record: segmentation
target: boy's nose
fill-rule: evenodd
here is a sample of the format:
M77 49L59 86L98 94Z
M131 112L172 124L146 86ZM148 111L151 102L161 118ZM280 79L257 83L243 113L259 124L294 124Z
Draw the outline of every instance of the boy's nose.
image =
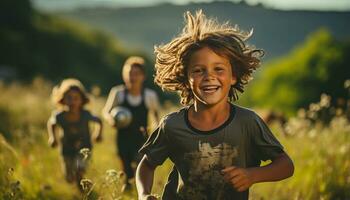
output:
M215 77L215 74L214 73L210 71L206 71L204 75L205 79L211 79Z

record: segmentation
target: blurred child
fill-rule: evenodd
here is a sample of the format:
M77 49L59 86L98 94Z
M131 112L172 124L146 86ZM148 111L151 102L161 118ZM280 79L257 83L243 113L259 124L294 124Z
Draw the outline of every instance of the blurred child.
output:
M149 112L153 114L158 123L158 112L159 104L156 92L148 88L145 88L143 84L145 80L144 58L133 56L127 59L122 70L122 76L124 83L123 85L119 85L112 88L109 95L105 106L103 110L103 115L109 124L113 126L117 129L117 137L116 139L117 151L121 160L122 166L122 170L127 174L125 189L130 189L130 181L134 176L135 166L140 161L140 157L138 153L138 150L146 140L147 136L147 128ZM116 106L121 106L128 109L132 115L131 123L125 127L120 127L116 124L111 112Z
M86 148L92 151L92 146L91 137L97 142L102 141L102 124L99 118L91 114L88 110L84 109L84 105L88 103L89 99L81 82L75 79L66 79L58 86L54 87L52 94L52 98L57 107L53 112L48 122L49 145L52 147L56 147L58 143L58 127L62 129L62 134L60 138L61 148L61 152L63 159L65 175L66 180L70 183L76 183L81 191L80 180L82 179L87 167L87 159L84 155L80 154L80 150ZM95 130L95 134L91 136L89 122L93 122L97 125Z
M220 25L215 20L207 19L201 11L194 16L189 13L186 14L187 24L181 35L164 45L156 48L156 71L155 82L165 90L180 92L182 104L186 105L183 109L165 116L157 128L149 138L140 151L144 156L138 167L136 174L136 183L140 199L156 199L151 193L155 168L169 158L176 165L169 177L162 199L180 199L190 200L202 199L214 200L236 199L234 200L248 199L248 189L254 184L260 182L282 180L292 175L294 168L293 163L280 144L263 121L255 112L231 103L238 98L237 92L243 92L253 72L259 65L263 51L247 46L244 41L250 37L251 33L243 33L236 27L232 27L227 24ZM261 160L272 160L270 164L260 167Z

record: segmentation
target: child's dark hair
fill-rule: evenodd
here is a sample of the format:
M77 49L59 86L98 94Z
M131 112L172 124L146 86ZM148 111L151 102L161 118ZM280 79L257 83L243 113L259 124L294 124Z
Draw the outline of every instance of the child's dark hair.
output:
M58 106L64 106L64 97L68 92L72 90L76 91L80 93L82 98L82 104L83 106L89 102L89 98L86 92L84 87L80 81L76 79L71 78L67 79L64 79L61 83L60 85L54 87L52 93L52 102Z
M244 87L252 77L252 72L260 66L260 59L264 54L263 50L258 49L246 45L245 41L252 35L252 31L248 32L240 31L237 26L231 27L228 23L218 24L216 20L209 19L199 10L194 17L190 12L186 12L185 19L187 23L181 34L165 45L155 47L156 60L155 69L156 67L155 81L163 90L176 91L180 93L182 105L187 105L191 103L194 97L191 90L188 85L187 74L187 67L190 59L193 53L205 47L209 48L219 55L228 58L232 67L232 70L237 80L236 84L231 87L229 98L230 102L238 99L237 91L244 93Z

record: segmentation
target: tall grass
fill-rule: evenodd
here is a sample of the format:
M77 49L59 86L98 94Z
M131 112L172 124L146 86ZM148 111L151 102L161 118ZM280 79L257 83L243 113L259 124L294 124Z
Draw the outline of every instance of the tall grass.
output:
M0 92L1 90L0 102L0 199L83 199L84 196L79 193L75 186L66 183L62 170L59 150L50 148L47 143L47 139L46 122L50 115L53 108L50 100L50 96L52 85L40 78L36 78L31 85L12 84L8 85L0 82ZM107 124L104 124L104 140L100 143L94 144L91 157L91 162L85 177L91 181L94 186L93 192L88 195L88 199L117 199L117 197L122 197L122 199L137 199L135 188L130 191L119 194L119 188L109 186L116 183L107 184L109 179L113 179L110 172L114 170L117 172L121 169L121 164L116 154L115 137L117 132ZM91 95L91 101L87 107L94 114L99 115L105 102L105 98ZM165 181L163 176L155 177L155 191L159 194ZM161 174L165 174L170 166L167 165L156 170L161 172ZM150 123L151 127L155 128L155 123Z
M46 122L52 109L49 97L52 85L41 79L36 79L31 85L12 84L8 85L0 84L0 131L2 135L0 139L0 199L100 199L137 199L135 188L122 194L119 179L124 178L119 173L121 166L116 154L115 137L115 130L105 124L103 143L94 144L91 157L91 162L85 177L91 184L92 189L87 196L81 195L76 187L65 182L61 167L59 150L50 148L47 144ZM346 118L337 117L332 119L329 126L310 123L306 120L299 117L288 121L290 135L282 134L278 126L273 126L273 130L295 163L295 173L293 177L277 183L260 183L253 186L251 192L251 199L279 199L283 200L300 199L350 199L350 126ZM170 160L157 169L153 190L154 194L161 194L164 183L171 168ZM94 114L99 115L106 98L98 96L92 96L88 107ZM163 114L175 109L175 107L168 106L163 110Z
M350 199L350 126L345 118L341 117L333 119L329 127L304 126L303 130L292 136L287 136L279 134L277 136L294 162L295 166L295 171L294 176L281 182L271 183L260 183L253 186L251 194L256 199L279 199L283 200L296 199ZM303 120L297 121L302 127Z

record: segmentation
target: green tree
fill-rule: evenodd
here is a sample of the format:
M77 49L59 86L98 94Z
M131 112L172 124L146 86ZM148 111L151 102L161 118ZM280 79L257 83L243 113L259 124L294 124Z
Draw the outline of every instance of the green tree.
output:
M321 94L326 93L332 96L334 100L341 98L345 98L347 94L343 87L344 81L350 77L350 40L341 41L334 39L326 29L320 29L308 37L305 43L295 49L288 55L272 62L262 67L264 68L257 80L254 80L248 90L248 94L244 97L243 102L257 106L264 106L273 109L278 109L290 113L295 112L298 108L307 106L312 102L318 101Z
M5 27L8 28L19 30L24 28L28 28L30 24L30 22L33 10L32 8L29 0L1 0L0 3L0 22L1 26L0 29Z
M116 38L101 31L92 29L74 21L66 19L50 14L45 14L35 10L32 8L29 0L1 0L0 5L0 69L9 68L14 71L15 79L22 81L30 82L35 76L40 76L57 83L64 78L73 77L80 79L88 87L92 85L97 85L101 87L103 92L106 93L112 85L121 83L121 68L126 58L130 55L136 54L141 56L145 55L136 51L132 52L121 46ZM147 74L151 77L153 67L151 62L147 62ZM153 82L150 78L146 84L152 87Z

